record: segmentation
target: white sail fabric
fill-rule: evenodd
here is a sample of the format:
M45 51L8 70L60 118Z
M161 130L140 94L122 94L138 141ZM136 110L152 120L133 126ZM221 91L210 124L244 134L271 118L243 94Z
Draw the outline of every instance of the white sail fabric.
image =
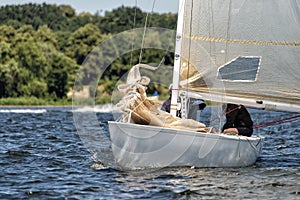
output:
M202 95L212 97L216 95L221 95L226 99L230 98L233 103L239 102L240 97L250 104L262 104L265 102L272 102L275 109L277 105L284 104L288 107L294 105L298 113L300 110L300 89L299 85L300 75L300 0L185 0L184 15L184 26L182 36L182 49L181 53L182 61L182 66L190 66L182 68L181 86Z

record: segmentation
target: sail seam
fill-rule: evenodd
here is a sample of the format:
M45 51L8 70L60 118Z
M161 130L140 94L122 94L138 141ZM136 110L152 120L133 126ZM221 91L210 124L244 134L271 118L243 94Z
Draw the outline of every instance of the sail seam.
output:
M283 42L265 41L245 40L234 39L218 38L210 37L194 36L185 36L185 38L195 40L205 41L214 42L220 42L220 43L224 42L244 44L262 45L269 45L286 46L300 46L300 42Z

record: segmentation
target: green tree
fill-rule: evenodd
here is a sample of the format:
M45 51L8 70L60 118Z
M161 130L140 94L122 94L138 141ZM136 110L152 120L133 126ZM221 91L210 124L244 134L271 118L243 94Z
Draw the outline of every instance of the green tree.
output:
M43 79L39 80L38 78L35 78L31 80L28 83L28 94L26 95L31 96L33 96L38 98L42 98L46 97L48 93L47 92L47 84Z
M77 68L78 70L78 66L75 61L69 58L58 52L57 52L52 55L51 62L51 69L48 74L47 79L48 93L53 96L53 95L58 98L64 98L71 87L73 86Z
M47 59L45 55L41 50L40 46L36 43L31 41L27 41L25 42L21 42L17 44L16 48L16 52L18 59L20 67L21 66L29 70L32 74L32 76L40 78L44 78L47 74L47 68L48 64Z
M77 64L82 64L85 58L88 54L94 48L99 44L102 39L102 35L100 34L100 30L95 26L92 24L88 24L83 27L82 27L77 30L72 34L71 35L68 40L66 50L66 55L67 55L72 58L76 59Z
M2 41L0 43L0 63L4 63L7 62L10 58L10 50L11 52L10 44L6 42Z
M65 48L66 55L72 58L76 61L78 65L82 65L82 72L83 70L82 79L82 84L89 84L97 79L97 75L99 74L98 68L100 64L99 61L100 61L99 57L101 56L99 50L95 49L103 39L103 35L101 35L99 30L96 26L91 24L88 24L83 27L77 30L70 36L68 40L66 50ZM84 61L88 56L88 62L84 63Z
M17 97L16 84L17 79L19 72L20 74L17 62L13 59L11 59L6 62L2 63L0 63L0 97Z
M97 101L102 103L108 100L117 81L125 75L131 67L139 62L140 50L127 53L122 50L129 47L140 48L142 31L138 33L128 32L116 40L108 40L113 34L139 27L144 27L147 13L143 12L138 8L122 7L106 13L103 17L98 14L82 13L78 15L72 7L67 5L33 4L29 4L5 6L0 7L0 97L15 97L64 98L69 90L73 85L78 66L82 64L80 78L82 86L94 83L95 87L90 89L93 94L97 91ZM173 55L163 50L148 49L142 51L142 63L157 65L164 58L164 64L173 64ZM176 15L171 13L165 14L149 13L147 26L154 26L174 29L176 25ZM169 43L170 36L147 32L145 41L147 45L153 45L160 48L165 48L169 46L174 49ZM148 86L152 90L161 88L155 86ZM95 48L102 43L106 44L100 48ZM103 74L98 83L99 74Z
M103 33L118 33L123 31L133 29L131 28L143 27L146 18L146 14L144 13L138 8L132 7L134 8L126 7L122 6L109 12L106 12L104 17L99 25L100 29Z
M11 43L12 39L15 37L16 33L16 30L11 26L3 25L1 26L0 27L0 41Z
M49 28L48 27L47 25L42 25L44 26L40 26L38 30L36 35L38 36L35 39L39 42L47 43L49 45L53 45L53 47L57 48L57 45L58 41L57 41L55 33Z

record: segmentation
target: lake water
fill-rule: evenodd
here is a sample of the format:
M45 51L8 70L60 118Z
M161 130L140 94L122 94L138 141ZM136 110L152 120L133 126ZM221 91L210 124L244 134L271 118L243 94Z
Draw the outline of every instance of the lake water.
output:
M300 199L300 124L299 120L269 127L256 131L255 135L259 134L265 137L265 144L261 155L254 166L242 168L167 168L155 170L123 171L110 166L103 166L86 148L78 135L73 120L73 113L71 108L0 108L0 199L275 199ZM251 114L254 119L255 123L262 123L294 115L289 113L251 110ZM107 134L107 120L112 120L112 115L108 113L97 113L100 125ZM107 155L106 159L112 156ZM111 154L108 149L107 154Z

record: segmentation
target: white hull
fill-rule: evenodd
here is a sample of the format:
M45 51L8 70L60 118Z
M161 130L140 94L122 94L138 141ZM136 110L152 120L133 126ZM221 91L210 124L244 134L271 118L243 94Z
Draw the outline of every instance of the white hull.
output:
M254 137L235 136L220 134L211 134L165 128L109 121L109 128L112 145L113 154L118 165L126 169L154 168L158 168L170 166L219 167L240 167L253 165L256 161L262 148L264 138Z

